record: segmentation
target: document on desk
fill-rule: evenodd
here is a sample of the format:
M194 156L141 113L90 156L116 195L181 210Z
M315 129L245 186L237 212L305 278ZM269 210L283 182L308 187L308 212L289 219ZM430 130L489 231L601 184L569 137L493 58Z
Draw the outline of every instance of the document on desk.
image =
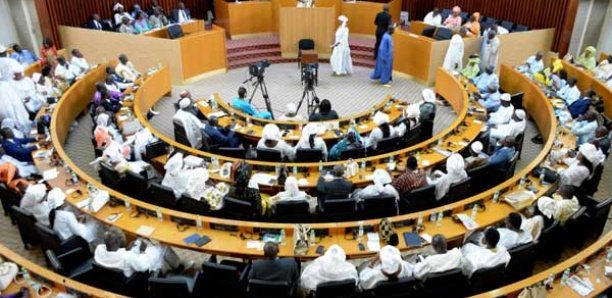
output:
M466 229L471 231L476 229L480 227L478 223L476 222L470 217L463 213L461 213L456 215L460 220L463 224Z
M380 239L378 233L373 232L369 232L368 234L367 232L367 247L369 251L373 251L375 252L379 251L381 247L380 244Z
M262 251L264 246L264 242L263 241L253 240L248 240L246 244L248 250L249 249L255 249L259 251Z
M155 229L154 227L143 225L142 225L137 229L136 233L139 235L146 237L150 237L154 231Z
M588 279L584 278L584 279L577 276L578 275L573 275L567 279L566 283L570 288L583 297L585 297L589 295L594 289L593 285L591 283Z
M47 181L50 180L57 178L58 174L59 174L57 168L50 168L52 169L45 170L43 173L43 179Z

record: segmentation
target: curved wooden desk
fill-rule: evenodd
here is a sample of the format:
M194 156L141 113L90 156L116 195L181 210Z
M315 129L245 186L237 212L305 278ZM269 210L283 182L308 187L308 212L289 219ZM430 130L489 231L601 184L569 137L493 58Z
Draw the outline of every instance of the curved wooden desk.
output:
M578 81L577 83L578 87L582 92L588 89L593 89L602 99L604 103L604 112L607 117L610 118L612 117L612 88L607 87L606 83L601 81L596 78L589 72L572 64L565 61L562 61L565 70L567 71L568 77L576 77Z
M605 250L612 244L612 231L608 233L592 244L572 257L550 268L528 278L494 290L473 296L473 298L515 297L525 288L542 282L549 278L551 274L555 274L556 279L552 290L546 292L547 297L561 297L565 298L582 297L568 287L560 285L560 277L567 268L572 268L581 264L585 264L590 266L590 273L581 268L579 277L588 277L595 289L586 297L596 297L612 286L612 280L604 276L604 266L606 262L606 254Z
M40 60L39 60L35 62L26 67L24 71L24 75L30 77L35 73L41 73L42 71L42 64ZM58 49L58 55L64 55L64 57L67 53L68 52L64 49L60 49L59 51ZM69 57L65 57L66 58L69 62Z
M125 297L114 293L95 288L90 286L67 278L34 263L23 257L1 244L0 245L0 257L6 261L16 263L21 269L26 269L35 282L49 287L52 291L51 295L57 295L61 293L71 293L78 296L82 295L90 297ZM31 292L29 297L40 297L34 293L33 290L26 282L19 284L13 281L7 289L3 290L3 294L18 292L22 286L29 288Z
M294 256L292 245L293 224L285 224L229 220L195 215L162 208L130 198L120 193L109 189L76 167L61 147L66 139L67 133L74 120L86 104L81 98L90 97L93 92L91 85L102 75L97 68L87 76L73 85L65 94L53 113L51 129L53 144L59 156L83 180L78 186L66 186L65 182L68 174L59 168L59 176L47 182L53 186L62 188L69 194L67 200L74 205L86 199L86 195L74 196L74 189L79 189L87 195L86 182L107 191L117 200L130 203L130 208L121 205L113 207L108 204L95 214L87 210L82 211L105 223L109 215L118 214L122 215L111 224L135 236L140 226L145 225L155 229L148 237L170 245L215 254L247 258L262 257L262 252L246 248L247 240L239 237L241 233L249 235L262 229L286 229L287 245L281 246L280 256ZM516 188L520 178L526 176L543 161L552 147L557 126L551 105L536 85L510 67L503 65L502 70L502 81L519 82L516 86L525 92L524 104L539 128L546 142L540 154L526 167L517 173L514 177L492 189L467 199L440 207L420 212L391 217L391 221L396 224L398 233L411 231L415 220L421 216L427 218L432 214L443 212L448 215L464 212L477 202L483 202L487 212L480 213L476 220L482 227L501 222L514 209L506 204L492 203L492 197L495 192ZM341 245L350 259L371 256L374 252L358 250L357 241L351 238L350 231L355 229L361 224L378 229L379 219L361 221L309 224L312 228L328 236L320 237L317 244L327 247L333 244ZM431 235L441 233L455 243L461 242L466 232L464 226L453 222L450 216L445 216L440 225L428 221L424 222L425 232ZM184 243L182 239L195 232L208 235L213 241L200 248ZM180 232L170 218L180 218L202 223L202 230L198 231L195 226ZM142 216L138 217L131 217L131 211L136 207L159 211L162 215L163 220L159 221L155 218ZM540 185L536 178L529 177L538 191L535 196L539 197L549 190L550 186ZM566 146L573 147L575 141L572 135L561 135L561 139ZM35 159L36 166L42 171L51 168L49 164L40 159ZM311 259L318 256L312 248L307 254L298 257L302 259ZM402 250L410 250L403 241L398 247Z

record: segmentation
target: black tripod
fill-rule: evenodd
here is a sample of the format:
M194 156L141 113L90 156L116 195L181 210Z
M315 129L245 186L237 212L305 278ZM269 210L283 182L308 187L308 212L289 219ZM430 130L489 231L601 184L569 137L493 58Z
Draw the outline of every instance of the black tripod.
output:
M261 90L262 96L263 96L267 111L271 114L271 117L274 121L274 116L272 110L266 85L264 79L264 75L259 75L261 76L254 76L252 77L248 80L246 81L250 81L254 78L258 78L254 84L254 88L249 99L249 103L251 103L258 89Z
M297 107L296 114L299 110L302 105L305 98L306 99L307 107L307 115L310 115L316 112L316 110L318 107L318 98L315 90L313 84L307 83L304 88L303 95Z

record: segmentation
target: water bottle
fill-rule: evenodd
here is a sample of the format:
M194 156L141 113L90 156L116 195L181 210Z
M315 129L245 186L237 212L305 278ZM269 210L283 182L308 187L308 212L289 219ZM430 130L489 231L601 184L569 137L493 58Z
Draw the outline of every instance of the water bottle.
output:
M437 218L437 226L440 227L442 226L443 219L444 215L443 212L439 212Z
M129 200L125 200L124 203L125 207L129 214L131 211L131 202Z
M297 166L293 166L292 171L294 176L297 176L298 172L298 170Z
M360 243L362 241L364 234L364 228L362 220L361 222L360 220L359 225L357 239Z
M316 242L315 233L314 229L311 229L309 233L309 246L315 246Z
M322 174L323 168L322 160L319 160L318 170L320 174Z
M286 234L285 229L281 229L280 234L280 240L279 238L280 243L282 246L286 245Z
M570 274L570 268L566 268L566 271L565 269L561 278L560 283L562 285L567 285L567 279L569 278Z
M495 203L499 203L500 199L499 201L499 197L500 193L499 190L495 192L493 198L493 202Z
M525 177L524 176L520 178L519 187L520 188L524 188L526 181Z
M198 215L196 218L196 225L197 231L201 231L202 229L202 221L201 216Z
M540 183L540 184L544 186L544 185L548 185L548 183L545 179L545 172L546 172L544 167L542 165L539 177Z
M78 177L74 171L71 171L71 181L73 185L74 185L78 184L79 180Z
M475 221L477 216L478 208L477 204L473 204L473 205L471 213L471 219Z
M421 213L420 212L417 220L417 228L420 229L423 225L423 214Z
M360 166L361 170L365 170L366 166L366 161L364 160L362 161Z
M163 215L160 208L158 207L156 208L156 212L157 220L160 222L164 221L163 220Z

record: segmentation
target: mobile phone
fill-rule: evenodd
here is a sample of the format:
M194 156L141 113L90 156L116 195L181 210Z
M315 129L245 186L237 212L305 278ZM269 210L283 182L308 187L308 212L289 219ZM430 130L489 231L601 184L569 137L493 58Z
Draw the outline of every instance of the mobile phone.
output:
M359 252L360 251L365 251L365 247L363 243L358 243Z
M316 253L320 255L322 255L324 252L324 247L323 245L319 245L316 250Z
M196 246L200 247L206 244L212 240L207 236L203 235L199 240L195 241Z

